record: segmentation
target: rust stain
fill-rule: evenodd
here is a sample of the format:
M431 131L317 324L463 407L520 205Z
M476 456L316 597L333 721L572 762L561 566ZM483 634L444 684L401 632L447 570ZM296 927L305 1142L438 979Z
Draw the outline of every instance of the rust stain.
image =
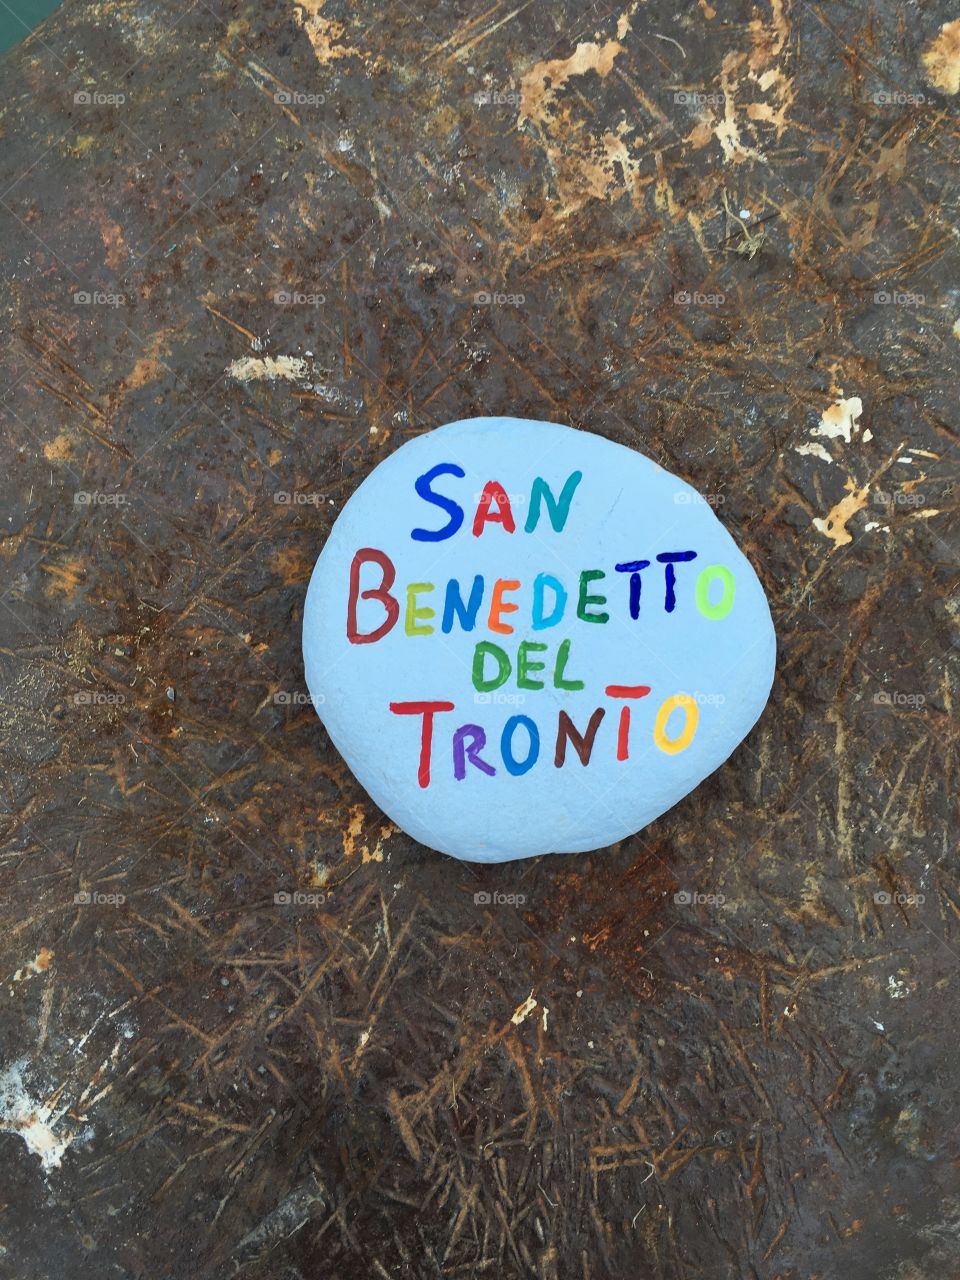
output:
M288 544L279 548L273 558L273 562L278 574L284 585L289 586L307 582L312 571L313 561L304 551L292 545Z
M127 391L137 389L156 379L161 369L160 363L154 358L147 356L143 356L137 359L130 374L124 381L122 385L123 391Z
M50 577L46 587L47 595L53 597L60 596L71 597L85 578L86 568L83 559L79 557L72 557L60 562L46 562L40 567Z
M47 443L42 447L45 458L49 461L67 461L73 456L76 441L68 433L62 432L56 436L54 440Z
M111 269L116 272L121 273L125 270L129 257L129 251L124 240L122 227L101 212L99 216L99 220L101 239L104 246L106 260Z

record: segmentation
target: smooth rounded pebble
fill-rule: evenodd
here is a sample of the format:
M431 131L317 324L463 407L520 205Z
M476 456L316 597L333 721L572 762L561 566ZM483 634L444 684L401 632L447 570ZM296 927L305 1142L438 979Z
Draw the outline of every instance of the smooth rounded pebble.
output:
M406 443L379 465L357 489L338 518L314 569L304 606L303 649L309 693L335 746L377 805L415 840L460 859L491 862L604 847L641 829L680 800L723 762L751 729L766 704L774 672L775 636L765 595L756 574L705 498L642 454L592 434L549 423L507 418L477 418L449 424Z

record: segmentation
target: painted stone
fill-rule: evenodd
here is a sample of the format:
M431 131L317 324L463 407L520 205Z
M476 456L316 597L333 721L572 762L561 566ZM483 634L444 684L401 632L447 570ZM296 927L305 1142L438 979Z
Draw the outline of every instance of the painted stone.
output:
M373 800L400 827L423 844L461 859L489 862L600 848L631 835L675 804L726 759L758 719L773 683L775 636L766 599L757 575L703 497L645 456L595 435L553 424L508 418L477 418L450 424L405 443L371 473L345 505L314 568L305 603L303 643L307 687L333 742Z

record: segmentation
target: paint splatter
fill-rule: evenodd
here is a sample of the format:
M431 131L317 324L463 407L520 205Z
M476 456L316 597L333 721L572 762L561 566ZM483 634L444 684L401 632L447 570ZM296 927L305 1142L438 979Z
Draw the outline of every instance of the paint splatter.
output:
M815 518L812 523L818 531L831 539L839 547L849 544L853 539L846 525L854 515L866 506L869 495L869 486L858 488L852 479L847 479L847 496L841 499L831 510L825 518Z
M845 399L841 397L823 413L819 424L811 433L828 439L843 438L846 443L851 443L851 434L863 412L862 400L856 396Z
M594 71L602 78L611 72L614 61L624 48L619 39L612 39L600 44L590 41L579 43L568 58L538 62L521 79L521 100L519 122L527 119L542 125L548 119L549 110L558 91L570 78Z
M527 999L518 1006L511 1018L511 1022L515 1025L520 1025L538 1005L532 991Z
M922 58L929 82L944 93L953 95L960 92L960 18L942 25L939 33L924 52Z
M226 371L227 375L243 382L284 379L291 381L298 381L306 378L310 371L309 362L299 357L279 356L262 358L246 357L232 362Z
M335 60L350 57L362 57L361 51L345 44L333 43L342 39L346 28L343 23L330 18L324 18L321 13L325 7L325 0L302 0L296 7L297 18L302 28L310 41L319 64L323 66Z
M13 981L17 982L47 971L54 957L54 952L46 947L42 947L35 958L17 970L13 976Z
M816 442L796 445L794 451L800 455L813 456L831 464L834 460L824 446Z
M67 1109L66 1105L57 1113L49 1103L33 1099L23 1081L24 1062L15 1062L0 1075L0 1131L20 1135L31 1153L40 1157L44 1170L59 1168L64 1153L79 1134L56 1130Z

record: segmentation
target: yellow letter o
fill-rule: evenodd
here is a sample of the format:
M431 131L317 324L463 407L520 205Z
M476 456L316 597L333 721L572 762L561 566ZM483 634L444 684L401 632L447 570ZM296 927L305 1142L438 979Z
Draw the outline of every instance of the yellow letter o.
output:
M685 694L676 694L665 700L658 711L654 727L654 741L658 748L668 754L676 754L686 749L692 741L698 724L699 714L697 705L693 698ZM684 728L679 736L672 739L667 737L666 728L671 713L678 708L683 708L685 713Z

